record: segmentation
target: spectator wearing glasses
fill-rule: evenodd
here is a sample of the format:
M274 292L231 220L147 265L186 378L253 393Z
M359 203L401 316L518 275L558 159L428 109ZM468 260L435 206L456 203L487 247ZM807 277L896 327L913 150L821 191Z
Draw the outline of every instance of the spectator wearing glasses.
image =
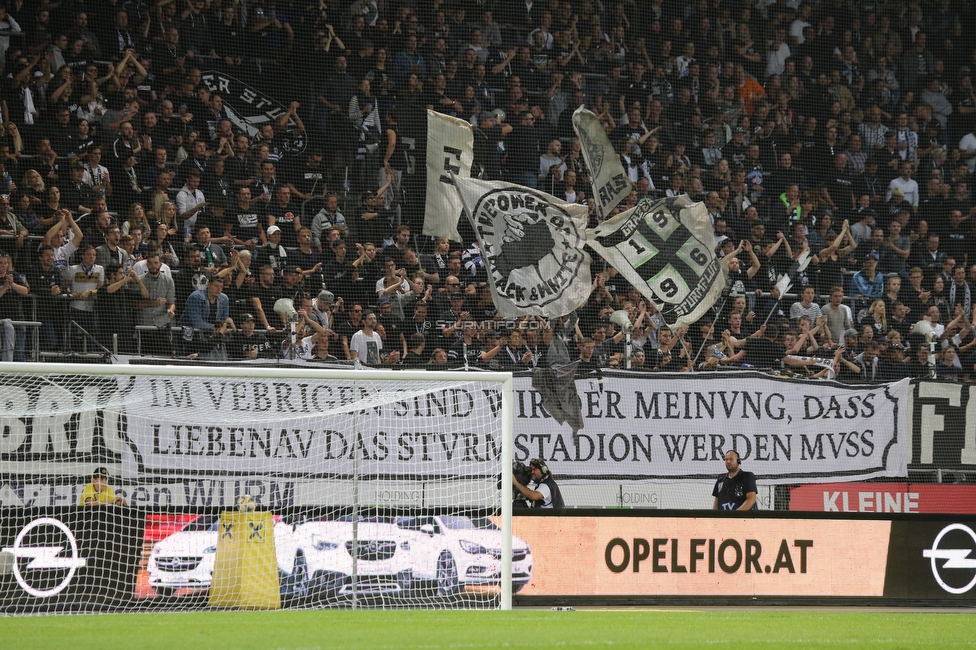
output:
M458 276L454 275L448 275L445 279L442 287L438 288L434 299L433 308L435 313L441 313L449 308L449 297L455 293L462 290L461 282Z

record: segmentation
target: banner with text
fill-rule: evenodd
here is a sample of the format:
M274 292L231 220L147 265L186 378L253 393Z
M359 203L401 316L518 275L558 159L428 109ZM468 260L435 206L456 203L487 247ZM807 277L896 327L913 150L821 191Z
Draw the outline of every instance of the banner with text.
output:
M832 483L823 485L811 484L791 488L789 509L795 511L838 512L976 514L976 486L916 483Z
M498 474L500 453L500 392L490 384L440 384L422 387L386 383L385 391L360 383L295 379L169 377L67 378L49 377L44 383L12 374L0 388L0 470L12 477L89 476L94 466L107 466L111 475L129 480L157 476L346 480L355 475L402 481L493 478ZM545 458L558 478L592 480L698 480L712 478L724 471L723 453L738 450L746 468L768 483L817 483L906 476L908 452L904 423L909 381L884 385L847 386L825 382L800 382L771 376L734 374L649 376L623 373L576 381L583 403L584 427L576 435L546 414L527 377L515 379L515 459ZM224 493L237 493L238 486L223 486Z
M795 483L855 480L883 476L906 477L905 410L899 408L909 389L908 380L885 385L847 386L824 382L798 382L770 376L750 376L746 382L740 374L656 376L627 375L598 380L576 380L583 404L584 428L576 435L555 423L542 409L540 396L516 381L515 454L518 459L545 458L556 476L650 479L691 479L715 476L724 471L723 454L731 448L739 452L745 467L767 482Z
M973 517L880 519L830 518L826 515L792 513L772 518L734 517L669 517L625 515L607 512L594 516L513 516L513 532L532 550L533 562L530 578L516 598L528 605L576 598L585 603L598 603L621 597L633 600L675 597L710 600L721 597L740 604L742 597L810 598L817 597L908 599L972 604L976 589L976 567L967 559L976 549Z

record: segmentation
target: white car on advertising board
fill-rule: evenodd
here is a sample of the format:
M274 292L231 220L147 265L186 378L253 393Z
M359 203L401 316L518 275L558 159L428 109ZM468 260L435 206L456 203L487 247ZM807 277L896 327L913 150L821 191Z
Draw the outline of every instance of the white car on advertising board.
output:
M408 596L412 591L411 542L388 518L362 517L357 523L358 552L356 567L357 596ZM352 592L354 537L351 518L343 518L338 520L310 521L298 527L309 582L307 588L309 597L331 599L350 596Z
M211 583L219 532L219 518L215 516L201 516L185 525L180 531L161 540L153 546L148 563L149 584L160 597L175 595L181 589L184 593L207 592ZM301 546L297 540L294 526L275 517L274 534L282 596L303 596L307 578Z
M471 518L463 515L442 515L438 516L403 516L396 519L397 527L410 534L414 582L434 582L438 595L449 595L463 591L466 587L497 586L501 584L501 562L502 532L490 519L482 517ZM516 536L512 536L512 564L513 592L519 592L530 580L533 562L532 554L528 544Z

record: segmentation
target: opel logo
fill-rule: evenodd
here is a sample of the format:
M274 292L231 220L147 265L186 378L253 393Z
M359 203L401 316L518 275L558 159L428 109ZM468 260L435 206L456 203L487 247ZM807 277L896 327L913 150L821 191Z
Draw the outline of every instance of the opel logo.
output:
M936 537L930 549L923 550L923 556L931 559L931 568L936 581L947 592L953 594L964 594L976 585L976 559L969 557L976 549L976 532L967 526L960 524L951 524L943 529ZM964 532L972 541L972 545L967 548L940 548L940 543L947 534L954 531ZM947 570L961 570L973 572L972 578L964 587L953 587L944 581L942 573ZM940 568L938 560L944 560Z
M86 566L86 558L80 557L77 542L71 530L57 518L44 517L35 520L26 525L17 536L12 547L3 548L2 551L12 553L15 558L12 569L17 583L28 593L39 598L51 597L63 591L69 584L78 569ZM31 531L44 526L54 527L63 535L70 549L70 556L62 557L61 553L65 550L65 545L37 546L24 546L24 540ZM58 569L67 571L60 583L50 589L36 589L27 580L23 572L44 571L57 571ZM18 562L19 558L32 558L22 571Z

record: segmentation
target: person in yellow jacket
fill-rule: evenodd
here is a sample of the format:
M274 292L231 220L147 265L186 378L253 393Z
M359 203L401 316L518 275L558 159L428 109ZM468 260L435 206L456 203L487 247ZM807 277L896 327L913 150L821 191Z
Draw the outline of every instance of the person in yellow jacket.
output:
M113 489L109 485L109 474L107 468L103 467L98 467L93 472L91 482L85 486L81 495L79 505L83 506L126 505L125 499L116 496Z

